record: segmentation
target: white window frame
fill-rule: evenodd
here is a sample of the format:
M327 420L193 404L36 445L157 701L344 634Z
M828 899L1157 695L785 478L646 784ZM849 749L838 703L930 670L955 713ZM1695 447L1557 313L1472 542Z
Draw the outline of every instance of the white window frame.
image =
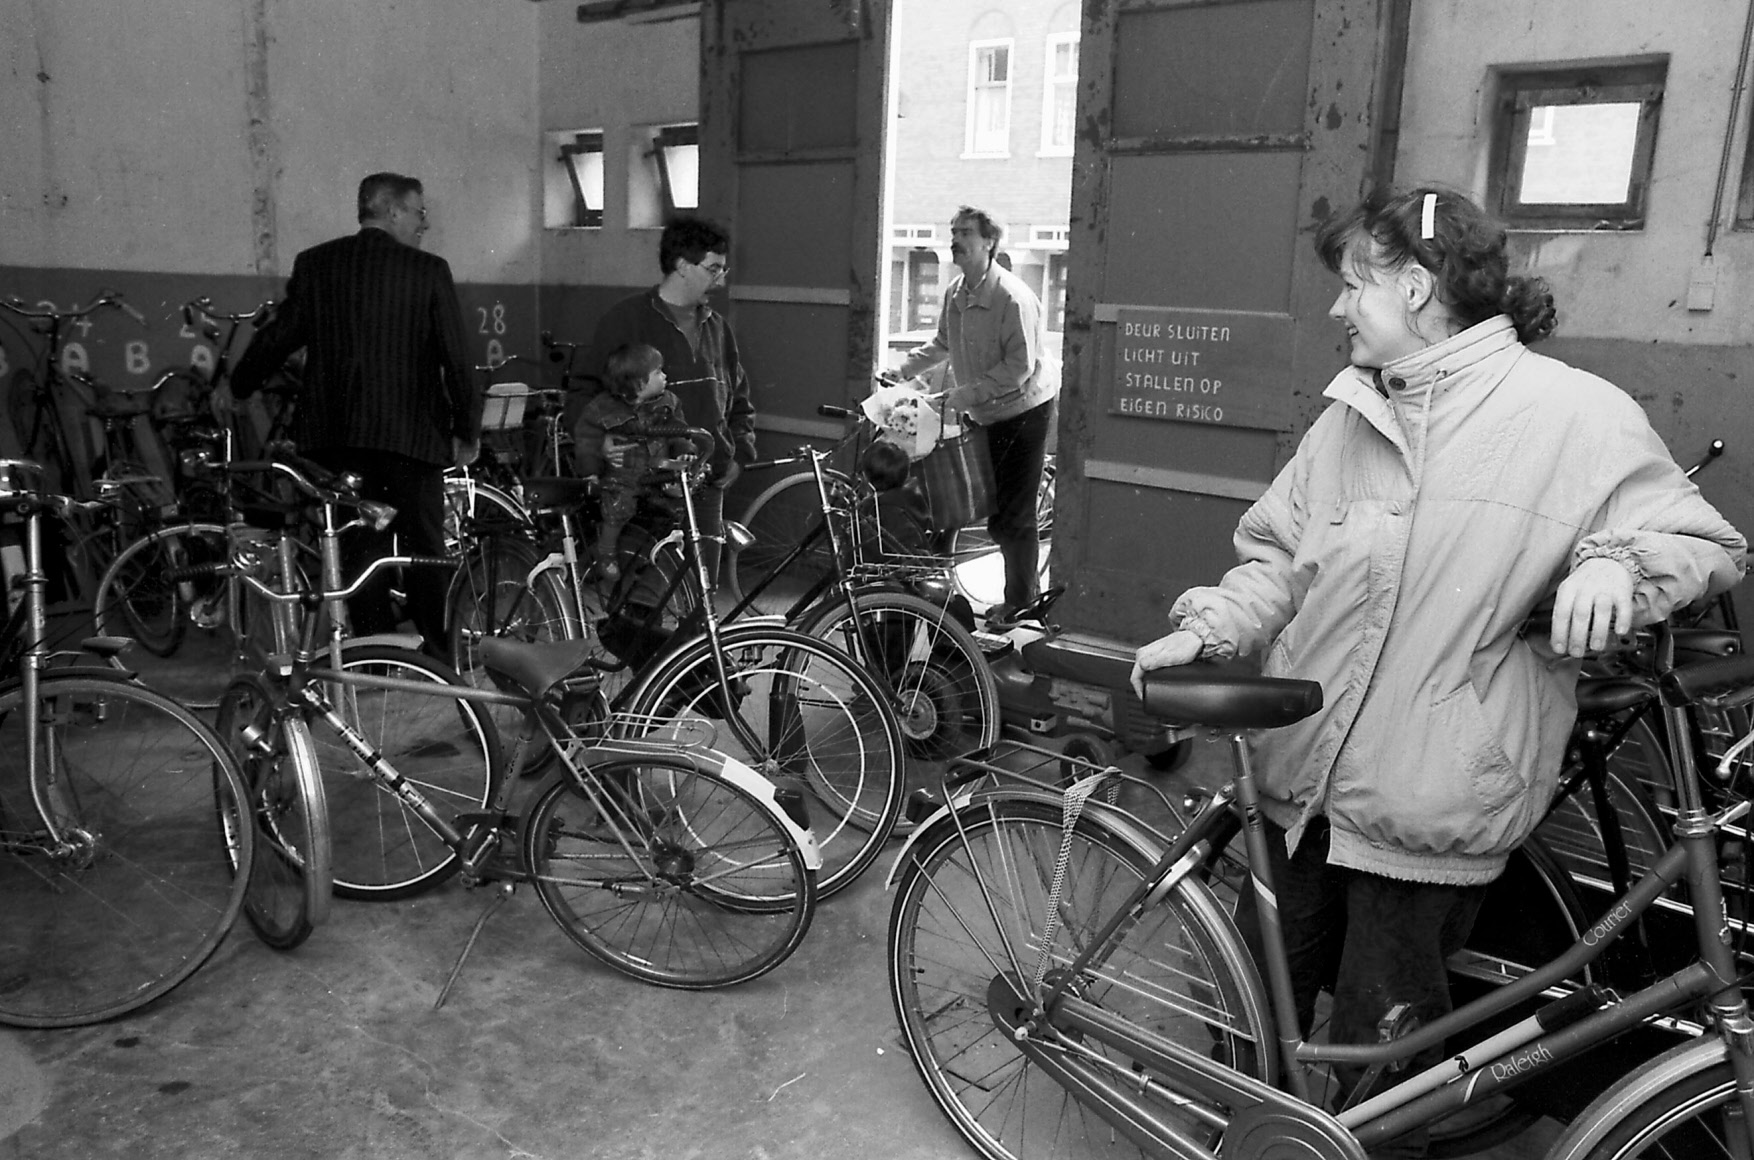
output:
M969 45L969 56L964 158L1008 158L1010 154L1010 139L1016 58L1014 38L999 38L971 41ZM997 91L1001 85L982 85L982 50L1004 48L1007 62L1006 77L1003 86L1004 148L997 150L977 150L977 118L981 104L979 96L983 89Z
M1037 156L1069 156L1073 155L1076 130L1075 110L1076 106L1078 50L1079 36L1077 32L1051 34L1047 37L1044 58L1044 76L1040 149ZM1074 116L1068 139L1064 144L1053 141L1056 108L1062 91L1068 91L1073 102ZM1057 49L1070 45L1071 49L1072 70L1070 76L1060 76L1055 73Z
M937 226L933 224L897 224L892 227L892 240L896 242L914 243L935 241L937 236Z

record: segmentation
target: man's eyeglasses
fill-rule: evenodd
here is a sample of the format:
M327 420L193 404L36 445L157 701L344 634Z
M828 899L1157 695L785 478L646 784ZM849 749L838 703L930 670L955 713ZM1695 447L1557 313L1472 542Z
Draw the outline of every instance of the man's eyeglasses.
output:
M728 273L729 263L707 264L696 263L696 265L711 277L715 279Z

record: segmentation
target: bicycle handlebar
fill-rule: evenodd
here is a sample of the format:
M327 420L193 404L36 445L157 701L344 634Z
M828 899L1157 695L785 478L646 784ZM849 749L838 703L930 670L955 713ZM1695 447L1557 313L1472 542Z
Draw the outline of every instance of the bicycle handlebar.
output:
M28 307L22 299L15 295L0 300L0 306L22 317L60 323L85 317L104 307L111 307L123 311L142 325L146 325L146 318L140 311L123 301L117 291L104 290L86 306L67 310L57 310L51 302L47 310L35 310Z
M1715 439L1708 447L1703 458L1685 470L1686 477L1691 478L1703 468L1722 455L1726 449L1725 441L1721 439Z
M184 304L182 308L183 317L187 323L194 325L195 316L199 315L215 322L222 321L238 324L246 322L259 326L276 307L276 299L265 300L250 311L241 313L231 313L217 310L208 296L201 296Z

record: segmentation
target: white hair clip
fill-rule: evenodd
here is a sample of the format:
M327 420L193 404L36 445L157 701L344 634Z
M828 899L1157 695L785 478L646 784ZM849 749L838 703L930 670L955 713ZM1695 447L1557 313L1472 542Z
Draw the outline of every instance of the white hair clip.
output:
M1433 240L1435 231L1435 212L1437 197L1435 193L1426 193L1423 199L1420 233L1421 240Z

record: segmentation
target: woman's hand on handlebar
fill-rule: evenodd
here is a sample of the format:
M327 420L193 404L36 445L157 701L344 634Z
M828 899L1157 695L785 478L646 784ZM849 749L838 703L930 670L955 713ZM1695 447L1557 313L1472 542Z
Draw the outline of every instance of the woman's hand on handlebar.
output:
M1198 658L1203 650L1203 641L1196 633L1186 630L1176 630L1141 647L1137 652L1130 679L1131 685L1139 699L1144 700L1144 678L1146 673L1154 670L1184 665Z
M1591 558L1578 565L1558 587L1554 599L1549 644L1555 653L1576 658L1603 651L1620 634L1631 631L1634 581L1628 569L1615 560L1606 556Z

